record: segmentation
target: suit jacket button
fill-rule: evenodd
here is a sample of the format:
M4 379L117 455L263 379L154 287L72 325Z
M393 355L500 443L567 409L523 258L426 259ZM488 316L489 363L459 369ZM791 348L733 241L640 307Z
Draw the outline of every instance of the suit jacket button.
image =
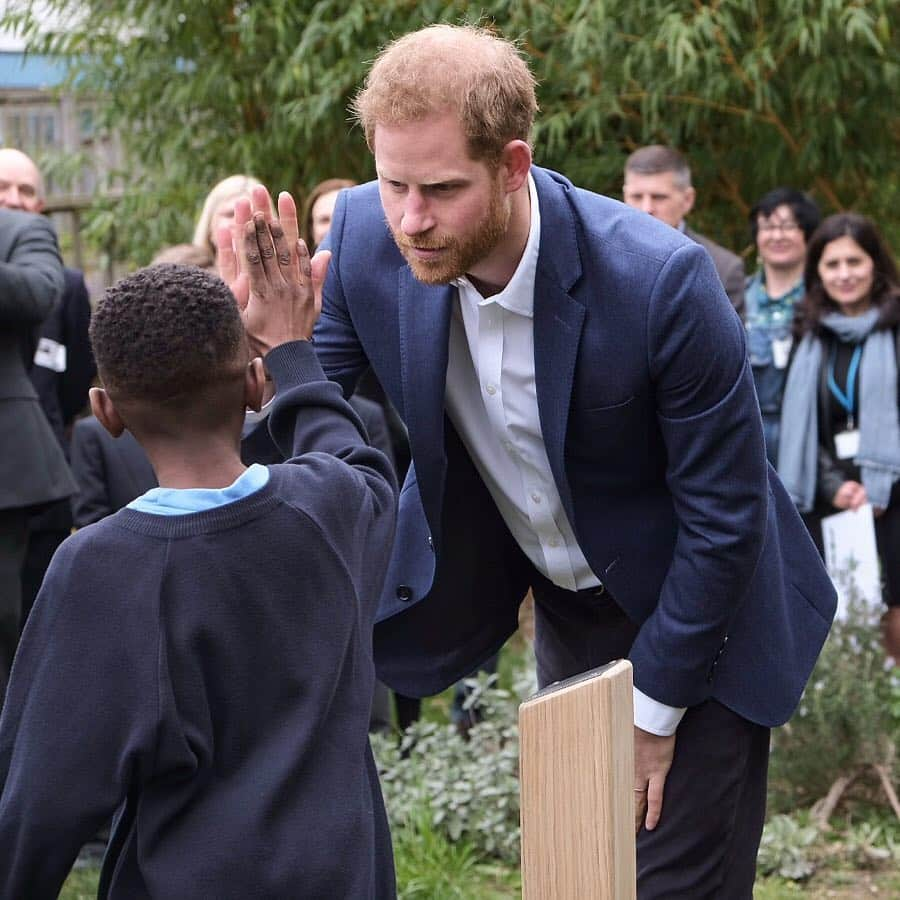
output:
M400 585L396 590L396 595L399 600L403 602L409 602L412 598L412 591L410 587L405 585Z

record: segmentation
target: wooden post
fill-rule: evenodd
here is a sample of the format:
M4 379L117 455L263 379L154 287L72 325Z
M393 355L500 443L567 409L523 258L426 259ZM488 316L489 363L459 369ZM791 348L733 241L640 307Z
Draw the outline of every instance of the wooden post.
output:
M632 666L624 659L547 687L519 706L520 743L521 841L523 900L635 900L636 890L633 777L634 770Z

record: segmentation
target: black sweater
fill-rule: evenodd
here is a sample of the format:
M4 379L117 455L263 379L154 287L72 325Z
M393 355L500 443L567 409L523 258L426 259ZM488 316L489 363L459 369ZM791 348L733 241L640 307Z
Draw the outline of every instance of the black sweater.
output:
M120 807L101 879L100 897L223 900L230 898L386 898L395 895L390 839L366 731L373 688L370 630L393 535L396 487L387 459L366 445L359 420L334 383L326 381L310 345L297 342L274 350L266 361L279 389L271 417L272 435L290 462L270 467L269 484L245 498L215 509L168 518L125 509L64 541L53 561L20 645L0 726L0 894L4 900L55 898L82 843Z

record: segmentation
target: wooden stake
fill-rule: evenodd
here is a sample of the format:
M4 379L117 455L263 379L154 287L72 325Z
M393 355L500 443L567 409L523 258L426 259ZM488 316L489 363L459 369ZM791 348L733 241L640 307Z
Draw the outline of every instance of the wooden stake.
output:
M547 687L519 706L523 900L634 900L636 876L633 785L634 761L632 667L628 661L619 661Z

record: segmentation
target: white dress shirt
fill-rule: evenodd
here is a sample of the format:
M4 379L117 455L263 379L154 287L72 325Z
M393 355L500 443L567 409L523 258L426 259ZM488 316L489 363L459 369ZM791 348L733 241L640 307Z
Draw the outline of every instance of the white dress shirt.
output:
M535 184L529 175L530 229L523 255L509 283L497 294L485 299L466 277L454 281L459 296L451 317L446 392L447 411L514 539L535 567L555 584L572 592L601 584L583 555L567 517L551 471L540 426L535 380L533 315L535 280L540 240L540 213ZM635 724L655 734L673 734L684 711L657 702L635 689Z

